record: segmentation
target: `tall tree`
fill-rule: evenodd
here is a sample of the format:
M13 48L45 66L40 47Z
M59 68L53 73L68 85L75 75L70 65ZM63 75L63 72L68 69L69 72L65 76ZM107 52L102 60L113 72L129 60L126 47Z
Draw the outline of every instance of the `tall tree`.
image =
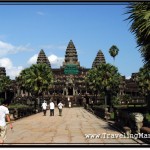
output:
M98 79L97 78L99 85L99 90L105 93L105 104L111 105L112 104L111 99L112 95L116 95L119 90L119 87L121 79L122 79L120 73L118 71L117 67L116 67L112 65L107 63L108 64L103 64L99 65L97 69Z
M90 70L88 72L85 78L85 80L87 88L88 89L93 92L95 98L95 102L96 101L99 88L97 87L99 87L99 83L97 81L97 77L98 79L97 74L97 70L95 66L94 68L93 68Z
M4 99L7 99L7 90L8 92L10 85L11 87L11 78L10 80L9 76L0 76L0 93L4 93Z
M114 66L110 64L105 64L103 63L98 66L98 67L93 69L89 71L86 77L87 82L89 82L89 87L91 87L91 90L94 86L94 90L98 90L100 92L105 93L105 104L111 105L111 96L116 94L117 93L119 89L119 85L121 80L121 76L118 71L118 69Z
M119 50L117 46L116 45L112 45L110 49L109 50L110 55L113 57L115 63L115 58L118 54Z
M53 76L52 72L50 68L47 64L42 63L38 64L35 64L33 65L29 68L23 69L18 78L18 80L22 86L22 87L28 91L30 91L32 95L36 95L39 99L40 94L42 97L44 94L44 92L48 92L53 83Z
M146 66L148 65L144 65L144 67L140 68L140 69L136 78L136 80L139 86L141 93L145 95L145 96L149 94L150 92L150 69Z
M138 48L139 46L139 51L140 51L143 58L143 62L148 65L149 69L150 67L150 2L130 2L127 7L127 12L125 13L131 15L125 20L129 20L131 23L130 31L135 35L137 42Z
M136 78L136 80L139 86L140 90L140 91L145 97L147 101L148 107L149 110L150 106L150 70L148 66L147 65L143 65L145 66L141 68L140 69Z

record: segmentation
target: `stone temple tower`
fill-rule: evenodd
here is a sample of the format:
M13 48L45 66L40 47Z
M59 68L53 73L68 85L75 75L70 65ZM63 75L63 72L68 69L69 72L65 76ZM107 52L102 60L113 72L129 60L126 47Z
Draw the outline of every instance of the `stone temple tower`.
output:
M4 67L0 67L0 76L6 76L6 71Z
M104 55L101 50L99 50L96 56L94 62L93 60L92 68L96 67L101 63L106 63Z
M66 65L70 64L77 65L77 67L80 67L80 64L78 60L78 57L76 49L72 40L71 39L67 47L65 55L65 59L63 63L63 69Z
M38 53L37 64L41 63L45 63L49 65L50 69L51 67L51 66L50 62L45 54L45 53L43 49L42 48L39 54Z

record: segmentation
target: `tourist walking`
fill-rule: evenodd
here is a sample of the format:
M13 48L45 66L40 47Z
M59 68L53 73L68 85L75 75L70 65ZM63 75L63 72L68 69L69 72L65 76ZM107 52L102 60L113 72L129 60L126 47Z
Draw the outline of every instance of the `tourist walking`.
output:
M54 111L55 105L53 101L54 100L51 100L50 105L50 116L54 116Z
M62 109L64 105L63 105L61 101L60 101L58 105L59 112L59 116L62 116Z
M0 105L0 142L1 144L5 142L4 141L6 138L7 126L5 118L6 118L9 124L11 129L13 129L13 127L10 121L9 112L8 107L7 109L8 105L7 101L5 101L1 104L3 105Z
M42 104L42 108L44 116L46 116L47 106L47 104L45 100L44 101Z
M69 101L69 108L71 108L71 101Z
M92 99L91 101L91 107L93 110L93 108L94 103Z

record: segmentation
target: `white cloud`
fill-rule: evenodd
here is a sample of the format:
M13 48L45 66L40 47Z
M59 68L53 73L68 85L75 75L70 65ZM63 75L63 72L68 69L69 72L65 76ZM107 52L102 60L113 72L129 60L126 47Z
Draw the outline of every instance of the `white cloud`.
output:
M42 16L46 14L45 13L40 11L39 11L35 13L37 13L37 14Z
M29 48L29 45L31 44L29 44L22 46L15 46L9 43L5 43L7 42L0 41L0 57L3 56L7 55L8 54L13 54L23 51L27 51L31 50L33 49Z
M12 68L13 65L12 64L11 60L8 58L3 58L1 59L0 60L0 65L1 67L5 67L6 68L7 66L8 69Z
M130 76L126 76L126 79L130 79L132 77Z
M52 69L53 68L62 66L62 64L64 60L64 58L63 57L59 57L53 54L48 57L48 58L51 64Z
M62 66L62 64L64 60L64 58L63 57L59 57L53 54L49 56L48 57L48 58L51 64L52 69L53 68ZM27 63L30 65L35 64L36 64L37 60L38 54L33 55L30 59L29 59Z
M6 58L0 58L0 67L5 67L6 71L6 75L9 76L10 76L11 79L15 79L15 77L19 75L20 72L24 69L23 66L14 66L11 60L10 59L5 57ZM49 56L48 57L49 60L51 64L52 69L53 68L58 68L58 67L62 66L62 64L64 60L64 58L63 57L59 57L53 54ZM36 64L37 60L38 54L33 55L27 62L29 65Z
M6 75L10 76L11 79L15 79L16 76L19 76L20 72L24 69L22 66L17 66L19 67L13 67L9 69L6 68L6 72L7 74Z
M11 79L15 79L16 75L17 77L21 71L22 69L23 71L23 67L21 66L16 66L18 67L14 66L13 65L13 64L9 58L1 58L0 61L0 67L5 67L6 71L6 75L9 76L10 76Z
M30 59L29 59L27 63L30 65L35 64L36 64L37 60L38 54L33 55Z

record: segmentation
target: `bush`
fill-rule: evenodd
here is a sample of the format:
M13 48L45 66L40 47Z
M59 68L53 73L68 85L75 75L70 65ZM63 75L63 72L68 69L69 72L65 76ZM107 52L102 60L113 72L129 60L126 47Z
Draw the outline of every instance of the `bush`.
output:
M109 105L95 105L94 104L93 109L104 109L109 107Z
M27 106L29 105L19 104L11 104L11 106L10 104L8 108L10 112L10 114L12 114L14 119L22 118L23 117L28 116L34 113L34 111L33 107Z
M7 107L10 109L15 109L13 108L20 109L23 108L21 109L30 108L30 106L22 104L11 104Z

